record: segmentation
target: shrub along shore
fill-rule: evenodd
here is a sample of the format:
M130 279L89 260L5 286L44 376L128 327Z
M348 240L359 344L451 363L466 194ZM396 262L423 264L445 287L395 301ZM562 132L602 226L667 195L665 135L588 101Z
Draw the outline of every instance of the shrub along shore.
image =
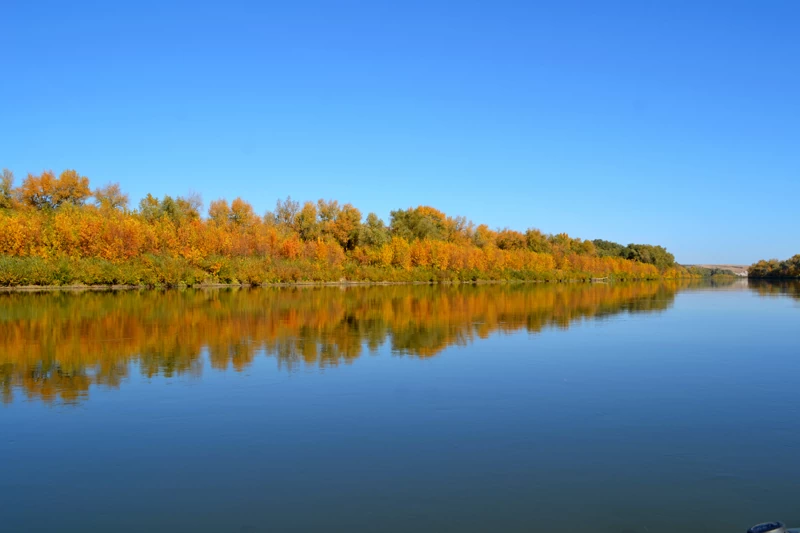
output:
M775 279L800 279L800 254L796 254L792 258L782 261L776 259L766 260L761 260L751 266L748 270L748 276L752 278Z
M353 283L379 282L400 283L529 281L640 280L706 276L709 271L683 268L664 247L642 244L623 245L603 240L582 240L563 233L551 235L532 228L524 232L476 225L462 217L451 217L429 206L392 210L388 225L372 212L365 217L354 206L331 200L311 202L278 201L274 210L260 217L244 199L212 201L204 215L199 195L156 198L149 194L132 210L117 183L92 190L87 178L70 169L57 176L51 172L29 176L16 188L12 174L4 170L0 184L0 286L122 286L151 287L218 284Z
M150 255L122 262L116 262L95 258L66 258L46 259L38 257L0 257L0 287L38 286L43 287L97 286L165 287L207 285L262 285L295 284L418 283L543 282L576 281L588 281L598 278L596 274L586 272L538 271L508 269L485 271L474 269L445 270L428 267L395 268L346 262L338 266L324 265L308 260L291 261L252 257L216 258L198 262L176 257ZM636 276L611 274L602 278L609 280L650 280L663 278L646 272ZM676 277L700 277L687 274Z

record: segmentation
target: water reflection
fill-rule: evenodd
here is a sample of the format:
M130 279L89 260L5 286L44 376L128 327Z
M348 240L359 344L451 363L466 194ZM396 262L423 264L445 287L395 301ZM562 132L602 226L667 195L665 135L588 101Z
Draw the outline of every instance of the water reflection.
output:
M12 402L16 393L47 402L77 402L86 397L93 386L118 387L133 369L144 376L188 374L200 375L205 357L213 369L243 371L259 353L275 357L282 367L302 365L330 366L349 362L388 343L394 354L431 358L450 345L464 345L497 332L527 331L533 333L548 327L568 328L576 320L609 316L622 312L639 313L667 310L679 290L699 285L686 282L663 283L482 286L409 286L341 288L247 289L80 293L63 292L27 294L9 293L0 295L0 380L4 402Z
M800 301L800 280L749 280L748 284L750 288L763 297L770 297L789 296Z

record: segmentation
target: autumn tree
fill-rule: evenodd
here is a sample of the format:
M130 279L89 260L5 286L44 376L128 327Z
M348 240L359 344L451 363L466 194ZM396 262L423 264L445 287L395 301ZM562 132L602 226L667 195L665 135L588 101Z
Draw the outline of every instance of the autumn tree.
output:
M30 176L15 190L11 171L4 171L0 183L0 256L38 257L46 261L69 258L94 258L110 261L136 261L144 254L161 254L189 264L192 270L170 267L158 274L151 268L130 268L131 282L138 283L151 276L151 283L171 283L171 277L185 274L187 283L202 279L262 283L267 280L370 279L383 276L372 267L391 268L384 279L431 279L427 268L437 272L433 279L586 279L611 275L621 279L641 279L659 276L678 277L689 272L674 263L674 257L662 247L632 244L625 247L605 241L583 241L565 234L545 235L535 228L522 233L508 228L494 231L484 224L476 227L464 217L451 217L427 205L392 211L390 228L373 212L362 222L359 209L330 199L300 204L288 197L262 219L256 216L251 205L243 199L211 201L207 219L201 215L202 201L199 195L157 198L149 193L132 213L127 210L128 198L116 183L97 188L93 193L97 206L84 206L89 194L88 179L69 169L57 177L51 172ZM799 258L755 265L752 272L776 276L797 275L800 270ZM0 283L21 283L19 275L8 276L0 268ZM109 282L116 283L120 276L114 273Z
M472 232L473 224L466 217L460 216L448 217L445 220L445 238L450 242L457 243L461 245L468 243L472 236Z
M480 248L483 248L494 244L496 235L486 224L480 224L475 230L472 236L472 241L474 245Z
M201 213L203 206L202 196L198 193L191 190L186 196L181 196L177 197L176 202L181 211L186 219L193 220L197 220L201 218Z
M784 261L780 261L776 259L767 260L761 260L749 267L747 275L751 278L772 278L779 279L800 278L800 253Z
M496 244L498 248L505 250L520 250L526 248L527 245L525 237L522 233L506 228L497 232L496 237Z
M91 194L88 177L80 176L75 170L65 170L57 178L52 171L46 171L38 176L30 174L23 182L19 190L20 199L25 204L38 209L54 209L66 204L77 206L82 206Z
M209 205L208 213L210 220L219 225L225 225L230 220L231 208L226 199L219 199L211 202Z
M238 226L248 226L252 224L256 217L252 205L245 201L241 197L237 197L231 204L230 209L229 218L232 223Z
M557 248L563 252L567 252L571 251L571 248L573 239L566 233L558 233L560 234L550 235L548 238L549 241L553 247L553 248Z
M119 183L110 183L105 186L95 189L93 195L98 205L101 209L126 211L128 206L129 199L127 194L122 193Z
M297 214L295 218L295 229L303 240L309 241L320 237L321 233L320 225L317 219L317 210L316 205L312 202L306 202L301 210Z
M340 246L346 250L351 250L355 247L361 227L361 212L350 204L344 204L338 212L332 222L328 227L328 232Z

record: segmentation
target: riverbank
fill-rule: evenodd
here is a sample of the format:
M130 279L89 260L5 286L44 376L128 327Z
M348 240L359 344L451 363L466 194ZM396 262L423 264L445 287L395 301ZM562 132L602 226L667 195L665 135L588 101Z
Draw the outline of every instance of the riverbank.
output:
M184 289L218 289L241 288L300 288L323 287L364 287L387 286L412 286L439 285L443 286L464 285L512 285L535 284L606 284L640 282L647 282L706 279L716 281L735 280L738 276L717 275L709 277L689 276L681 277L640 279L636 280L618 279L599 280L595 279L563 279L554 281L542 280L522 280L516 279L461 281L344 281L333 282L315 281L281 282L256 284L248 283L198 283L190 285L182 283L174 285L134 285L108 284L88 285L82 284L60 285L38 285L0 286L0 293L19 292L88 291L120 291L143 290Z
M51 291L65 290L69 291L94 290L98 291L113 290L136 290L185 288L202 289L225 288L274 287L339 287L362 286L442 285L488 285L548 283L552 284L571 283L584 283L599 284L619 282L652 281L657 281L661 279L697 279L697 277L689 276L677 278L610 279L588 279L582 278L549 280L521 279L475 280L400 281L307 281L251 283L244 282L222 283L197 283L191 284L183 283L145 284L80 284L14 285L0 286L0 292Z
M436 285L450 286L455 285L505 285L538 284L604 284L617 282L624 283L630 280L603 280L568 279L555 281L537 280L487 280L465 281L410 281L406 282L378 281L358 281L316 282L312 281L265 283L260 284L240 283L209 283L166 285L113 285L109 284L89 285L76 284L72 285L40 285L6 286L0 287L0 293L7 292L81 291L116 291L139 290L182 289L256 288L254 287L273 288L314 287L363 287L386 286L413 286ZM633 281L658 281L658 279L646 279ZM695 278L669 278L674 279L697 279Z
M651 265L624 262L625 271L613 268L619 261L598 262L598 267L590 269L567 268L555 269L498 264L490 268L468 268L421 266L400 267L389 265L366 265L350 259L333 264L310 260L288 260L272 257L215 257L197 260L167 256L144 255L130 260L115 262L97 258L53 258L0 256L0 287L7 289L35 290L67 288L123 289L129 288L261 286L465 283L542 282L589 282L593 280L628 281L702 276L685 269L674 269L661 273Z

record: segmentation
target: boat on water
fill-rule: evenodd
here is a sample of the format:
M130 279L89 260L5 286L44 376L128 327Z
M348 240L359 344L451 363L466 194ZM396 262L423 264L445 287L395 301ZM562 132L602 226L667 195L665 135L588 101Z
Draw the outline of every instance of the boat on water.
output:
M800 528L788 528L781 522L769 522L756 525L750 528L747 533L800 533Z

